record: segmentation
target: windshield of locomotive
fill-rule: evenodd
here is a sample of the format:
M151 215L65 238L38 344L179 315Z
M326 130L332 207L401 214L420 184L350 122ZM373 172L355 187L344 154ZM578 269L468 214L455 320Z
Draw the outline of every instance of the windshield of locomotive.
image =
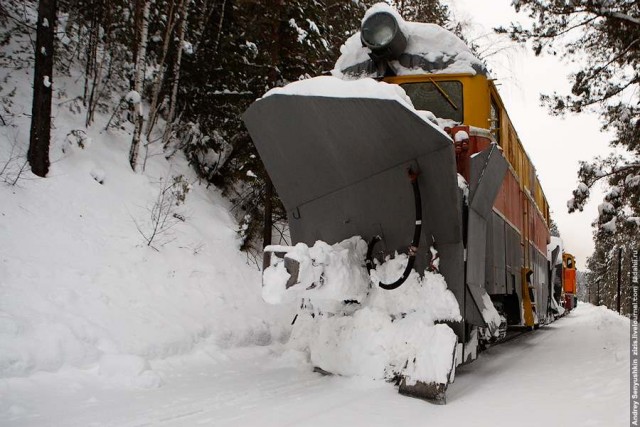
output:
M418 110L424 110L431 111L436 117L454 120L459 123L463 123L463 106L462 83L458 81L441 81L429 80L424 82L410 83L405 83L400 85L405 91L410 98L414 106Z

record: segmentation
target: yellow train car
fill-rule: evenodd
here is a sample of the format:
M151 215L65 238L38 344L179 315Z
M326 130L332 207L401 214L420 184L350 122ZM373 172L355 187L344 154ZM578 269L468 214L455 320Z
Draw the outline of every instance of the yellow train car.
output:
M406 75L384 77L383 81L400 85L408 95L417 110L423 109L462 125L455 125L449 130L453 138L458 131L463 130L469 134L469 142L456 141L457 171L469 182L470 176L469 164L471 156L487 148L491 142L497 142L510 166L494 204L493 250L488 259L485 287L498 306L502 307L510 324L530 327L552 320L545 303L551 291L548 277L547 246L550 241L549 220L549 205L531 160L524 148L508 115L493 79L481 74L462 73L456 74L438 73L434 74ZM518 305L513 295L518 295Z

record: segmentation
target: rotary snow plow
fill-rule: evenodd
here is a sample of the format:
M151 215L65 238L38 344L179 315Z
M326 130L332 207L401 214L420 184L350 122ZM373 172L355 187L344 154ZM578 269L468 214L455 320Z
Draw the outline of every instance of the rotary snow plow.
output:
M309 351L312 363L323 371L344 375L364 375L396 381L402 393L444 404L447 385L454 380L455 366L475 359L479 330L490 336L497 334L502 322L484 288L487 221L508 165L496 144L488 143L461 162L459 147L469 142L468 127L443 130L430 112L418 111L400 87L371 79L344 80L334 77L321 77L298 82L273 90L250 106L243 118L288 215L293 247L271 246L264 251L271 261L263 276L263 296L267 302L301 301L292 340ZM469 183L468 187L458 172L465 161ZM434 83L438 93L444 90Z

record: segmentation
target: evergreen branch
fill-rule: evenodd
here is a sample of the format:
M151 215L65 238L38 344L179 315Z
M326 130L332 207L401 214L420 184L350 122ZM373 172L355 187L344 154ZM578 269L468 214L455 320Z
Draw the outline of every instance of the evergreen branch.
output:
M598 67L592 71L591 75L586 78L587 81L599 74L610 65L619 59L631 49L632 47L640 42L640 38L636 38L638 39L633 40L630 44L617 55L610 59L607 63L603 65Z

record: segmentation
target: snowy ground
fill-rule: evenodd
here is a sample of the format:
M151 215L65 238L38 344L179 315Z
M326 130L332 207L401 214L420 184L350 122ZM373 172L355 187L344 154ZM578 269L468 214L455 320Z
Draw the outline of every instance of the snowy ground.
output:
M14 378L0 382L0 425L131 426L154 425L185 426L204 425L227 426L359 426L422 425L449 426L624 426L628 421L629 320L601 307L580 305L576 311L553 324L488 350L474 363L459 370L454 384L449 388L447 406L438 406L398 395L395 388L388 383L357 378L326 377L313 373L300 354L286 351L280 346L233 349L209 355L202 352L152 363L153 370L162 377L165 386L149 390L115 384L107 385L91 371L68 370L53 374L39 373L23 379Z

